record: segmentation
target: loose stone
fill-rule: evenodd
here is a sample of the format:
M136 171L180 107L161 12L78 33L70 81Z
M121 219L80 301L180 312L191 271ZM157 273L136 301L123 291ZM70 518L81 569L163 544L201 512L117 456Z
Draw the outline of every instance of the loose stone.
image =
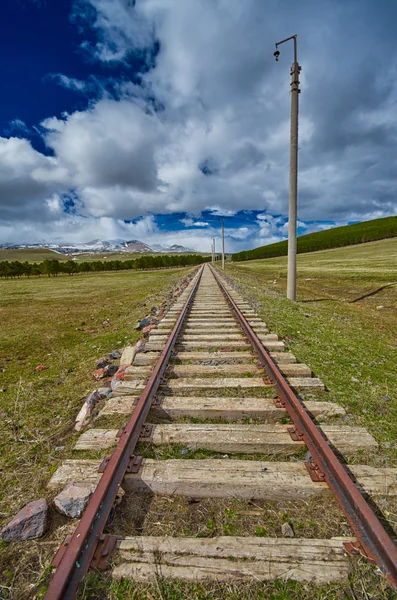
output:
M98 359L96 362L96 369L101 369L105 367L109 364L107 359L103 357L103 358Z
M293 529L289 523L284 523L281 528L283 537L294 537L295 535Z
M95 489L95 485L88 485L80 483L70 483L54 498L54 505L58 512L72 518L79 518L85 509L91 496Z
M21 509L17 514L1 531L1 538L6 542L20 541L43 537L47 526L48 505L46 498L41 499L31 502Z

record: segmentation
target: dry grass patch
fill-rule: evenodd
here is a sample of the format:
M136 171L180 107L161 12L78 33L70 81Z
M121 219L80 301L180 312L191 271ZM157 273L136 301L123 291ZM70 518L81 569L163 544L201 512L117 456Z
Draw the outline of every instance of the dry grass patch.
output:
M229 536L282 537L281 526L287 522L293 527L296 537L317 538L330 538L336 536L352 536L351 531L339 507L334 499L320 497L298 502L256 500L248 501L234 498L226 499L217 498L199 499L174 496L173 497L147 494L126 494L123 500L122 510L118 510L110 529L113 534L120 535L210 537Z

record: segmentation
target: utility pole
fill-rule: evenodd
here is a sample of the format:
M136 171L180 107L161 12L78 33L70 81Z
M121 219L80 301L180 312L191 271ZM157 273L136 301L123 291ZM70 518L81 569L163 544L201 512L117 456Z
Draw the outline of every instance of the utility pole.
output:
M215 262L215 238L213 238L212 241L212 264L216 263Z
M224 233L224 220L222 220L222 270L226 269L225 268L225 252Z
M291 117L290 140L290 170L289 193L289 210L288 233L288 262L287 285L287 298L292 301L296 301L296 265L297 243L296 228L297 230L297 190L298 168L298 125L299 103L298 99L300 91L299 86L299 74L301 70L297 60L297 35L295 35L276 43L276 50L274 54L277 62L280 54L278 46L290 40L294 40L294 61L291 68Z

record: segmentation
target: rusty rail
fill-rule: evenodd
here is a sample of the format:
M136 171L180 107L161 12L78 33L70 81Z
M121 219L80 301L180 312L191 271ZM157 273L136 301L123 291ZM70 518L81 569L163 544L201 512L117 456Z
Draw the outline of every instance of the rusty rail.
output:
M133 453L153 400L156 394L167 366L174 345L196 292L204 267L202 266L198 274L196 282L182 310L162 352L153 370L130 418L121 435L119 442L111 455L96 489L75 531L65 547L56 571L50 583L44 600L68 600L74 598L79 584L87 572L100 544L103 539L103 532L124 475L133 461Z
M312 461L307 466L309 472L314 480L326 482L333 493L357 538L358 543L351 544L348 550L352 552L359 553L379 567L390 584L397 590L397 548L377 517L355 484L347 467L340 462L335 454L328 444L325 436L312 420L301 402L294 393L283 376L227 290L224 286L215 270L210 267L213 274L226 299L253 347L280 397L280 405L285 407L294 425L292 433L300 440L304 441L312 457Z

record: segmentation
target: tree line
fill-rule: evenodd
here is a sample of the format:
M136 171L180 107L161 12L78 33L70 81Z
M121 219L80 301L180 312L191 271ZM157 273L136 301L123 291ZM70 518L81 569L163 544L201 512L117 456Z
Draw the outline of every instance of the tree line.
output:
M212 257L204 257L196 254L186 255L165 255L154 256L142 256L138 258L129 260L89 261L79 262L71 260L64 261L60 261L56 259L46 259L39 263L35 263L15 261L0 261L0 277L5 278L27 276L27 277L44 275L51 276L57 276L61 274L66 274L71 275L81 273L128 270L132 269L137 270L142 270L162 268L167 268L198 265L204 262L209 262Z
M341 247L373 241L389 238L397 236L397 217L388 217L340 227L301 236L297 238L297 253L304 253L333 248ZM239 252L232 255L232 261L242 261L275 257L288 255L288 242L286 240L281 242L259 247L252 250Z

